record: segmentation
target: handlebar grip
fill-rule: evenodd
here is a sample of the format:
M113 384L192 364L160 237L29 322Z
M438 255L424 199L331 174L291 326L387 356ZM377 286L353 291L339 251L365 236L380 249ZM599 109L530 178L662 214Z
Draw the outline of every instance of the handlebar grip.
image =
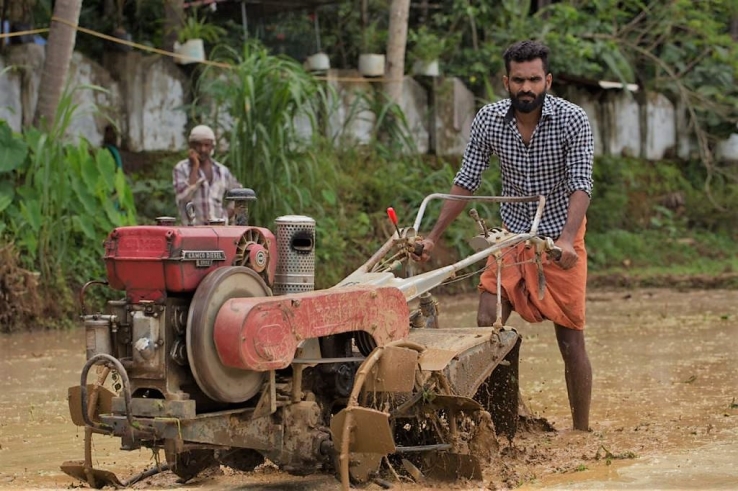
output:
M387 214L392 223L396 226L397 226L398 222L397 216L395 211L392 207L388 207L387 210Z
M413 255L414 254L419 257L422 256L424 248L424 244L421 242L416 242L414 245Z
M557 261L561 258L562 254L562 250L561 248L557 246L553 246L548 252L549 257L556 261Z

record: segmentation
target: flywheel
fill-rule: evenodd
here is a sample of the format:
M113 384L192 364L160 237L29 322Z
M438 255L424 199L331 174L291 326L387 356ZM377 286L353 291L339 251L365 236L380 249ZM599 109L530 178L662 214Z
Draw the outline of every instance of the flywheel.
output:
M213 336L215 320L220 309L226 301L235 298L271 297L271 291L257 273L246 267L236 266L219 268L207 275L198 287L190 305L186 333L187 354L191 370L199 387L207 396L216 401L231 403L239 403L249 400L260 391L266 373L236 369L223 365L217 352Z

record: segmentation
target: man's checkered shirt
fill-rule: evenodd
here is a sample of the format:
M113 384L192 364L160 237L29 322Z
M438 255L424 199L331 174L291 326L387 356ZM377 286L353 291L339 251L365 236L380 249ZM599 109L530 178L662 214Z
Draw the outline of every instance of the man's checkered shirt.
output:
M594 149L593 136L586 113L577 105L547 94L544 101L541 118L531 138L529 146L525 145L516 124L510 98L484 106L477 114L472 124L470 138L465 151L462 166L454 180L454 184L473 192L480 186L482 172L488 168L491 154L499 157L503 196L546 196L545 210L537 233L557 239L561 233L566 221L570 194L577 190L582 190L591 196L593 184L592 171ZM506 228L515 233L524 233L530 231L537 203L502 203L501 208L501 217Z
M206 225L212 220L228 219L228 205L224 206L223 202L224 194L232 189L241 187L241 185L232 174L227 167L215 161L212 162L213 175L212 182L209 182L203 169L199 168L199 180L194 184L189 184L189 177L191 169L191 165L188 159L184 159L175 165L173 172L173 183L175 194L175 198L180 214L181 221L184 225L189 221L186 210L187 203L192 201L195 211L194 225Z

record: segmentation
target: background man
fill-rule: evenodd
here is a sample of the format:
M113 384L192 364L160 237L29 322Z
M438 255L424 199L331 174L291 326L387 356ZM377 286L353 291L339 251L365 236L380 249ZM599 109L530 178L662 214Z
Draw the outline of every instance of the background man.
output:
M500 285L503 304L503 324L513 310L530 323L553 320L558 343L565 365L565 375L574 429L588 431L592 376L584 339L587 258L584 243L587 210L592 190L593 138L586 114L579 106L547 94L552 82L548 67L549 50L545 45L532 41L522 41L509 47L504 54L506 73L502 80L510 98L482 107L475 117L461 167L454 180L450 194L469 196L480 186L482 172L488 168L491 154L499 157L503 196L546 196L546 206L538 231L542 235L552 237L563 252L559 261L543 264L547 285L544 300L537 299L538 284L535 264L518 264L532 257L533 252L521 245L512 253L505 256ZM496 316L496 262L491 256L487 268L480 278L480 299L477 322L479 326L492 326ZM501 205L501 217L505 227L516 234L530 231L537 203L506 203ZM444 231L465 207L466 202L446 200L435 225L424 241L424 251L421 260L426 260Z
M116 131L114 127L109 124L104 129L103 143L103 147L107 149L111 154L115 162L117 169L123 170L123 165L119 147L118 146L118 139Z
M188 158L177 163L173 170L173 183L176 201L182 223L185 224L189 222L186 212L186 206L188 202L192 202L195 210L195 225L207 224L211 220L226 219L233 214L233 203L226 209L223 205L223 199L226 192L234 188L242 187L231 173L228 168L212 159L212 155L214 151L215 135L211 128L204 125L200 125L193 128L189 136L189 147Z

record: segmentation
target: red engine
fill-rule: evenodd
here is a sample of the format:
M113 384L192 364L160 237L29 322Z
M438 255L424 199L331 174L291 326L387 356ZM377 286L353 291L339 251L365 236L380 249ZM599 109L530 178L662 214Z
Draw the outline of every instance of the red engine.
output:
M276 239L269 229L254 227L235 227L217 226L195 227L153 226L138 226L114 229L105 242L105 260L109 284L114 289L126 291L128 302L137 303L144 301L162 302L168 294L193 293L202 281L211 271L223 266L246 266L259 274L270 288L273 284L277 265Z

